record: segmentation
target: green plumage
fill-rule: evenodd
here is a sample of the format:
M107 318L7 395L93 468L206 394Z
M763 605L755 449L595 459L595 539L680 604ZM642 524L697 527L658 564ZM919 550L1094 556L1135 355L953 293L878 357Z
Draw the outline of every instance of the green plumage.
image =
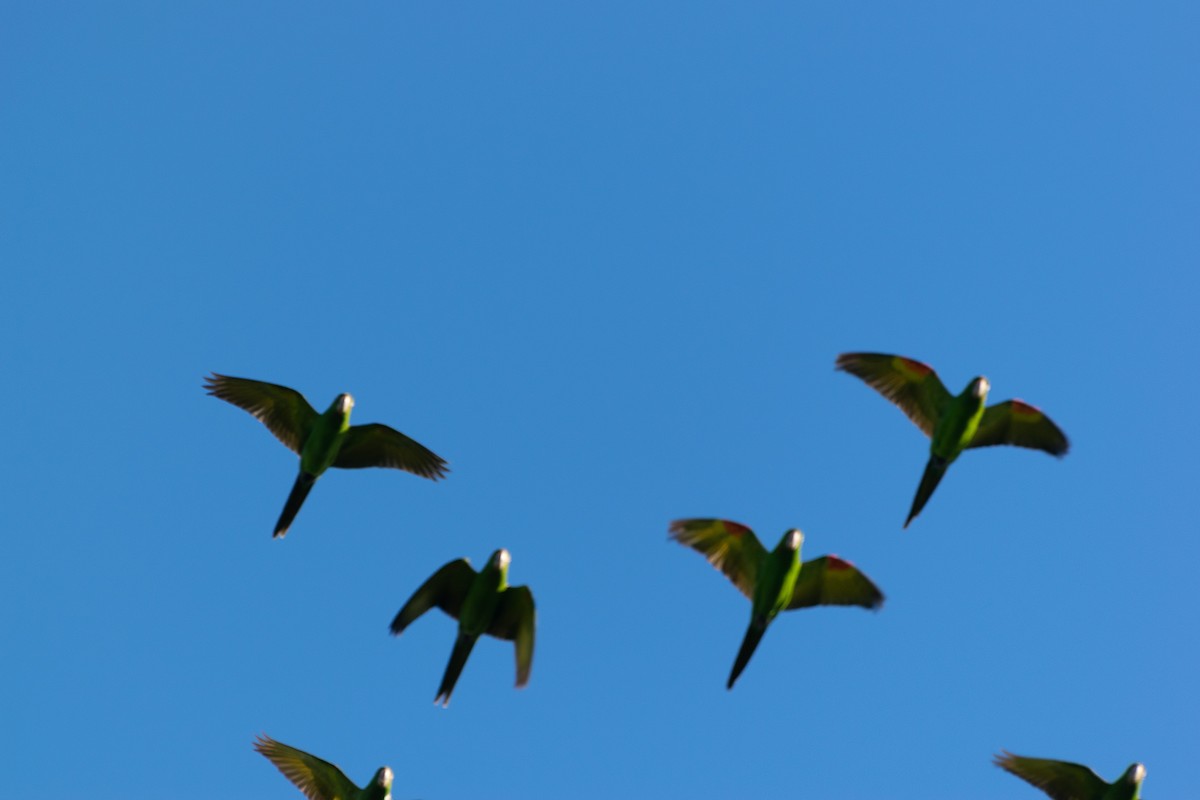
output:
M949 466L965 449L1005 444L1042 450L1058 457L1065 455L1069 448L1068 440L1059 428L1038 409L1020 400L1011 400L985 407L990 385L983 376L975 377L958 396L952 396L931 367L915 360L895 355L872 353L842 353L836 360L836 368L859 377L899 407L931 440L929 458L904 527L908 526L929 500Z
M1056 760L1018 756L1005 751L995 757L995 764L1043 791L1054 800L1139 800L1141 786L1147 772L1141 763L1133 763L1114 783L1107 783L1092 770L1082 765Z
M272 762L284 776L299 788L309 800L390 800L393 774L389 766L379 768L368 785L361 789L351 782L337 766L297 749L276 741L265 735L259 735L253 747Z
M676 520L669 525L670 538L698 551L714 566L725 574L752 603L751 619L727 682L727 688L731 689L753 654L768 626L781 611L818 605L854 605L874 609L882 605L883 595L871 580L851 563L832 555L801 563L800 556L803 535L797 528L786 531L775 549L768 553L749 527L727 520L703 518Z
M457 680L476 641L483 634L514 642L516 662L516 687L523 687L528 681L532 663L536 622L536 613L531 591L525 586L509 587L506 581L511 557L506 549L494 551L485 567L477 573L464 558L447 563L422 584L398 612L390 625L392 634L399 635L412 622L428 610L436 606L459 622L458 635L434 702L447 706Z
M203 385L209 394L246 410L262 422L285 445L300 456L299 472L273 533L276 538L284 536L316 480L330 467L347 468L383 467L400 469L434 480L444 476L447 469L445 461L431 451L398 431L381 424L351 426L349 422L354 400L348 393L340 394L323 414L318 414L300 393L287 387L249 379L230 377L214 373Z

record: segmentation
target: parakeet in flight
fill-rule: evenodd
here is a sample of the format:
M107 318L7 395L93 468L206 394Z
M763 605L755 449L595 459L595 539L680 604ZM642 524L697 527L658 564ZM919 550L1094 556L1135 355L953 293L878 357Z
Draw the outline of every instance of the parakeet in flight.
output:
M400 469L434 480L444 476L447 468L444 460L420 444L382 423L350 426L349 419L355 400L347 393L340 394L323 414L318 414L300 393L287 387L255 380L225 376L215 373L203 384L210 394L246 410L262 422L285 445L300 456L299 472L273 533L274 538L284 536L314 483L330 467L346 468L385 467Z
M439 569L416 591L395 616L390 627L392 635L399 635L410 623L435 606L459 621L458 634L435 701L447 707L455 684L477 639L483 633L514 642L516 659L516 687L523 687L528 681L532 662L536 619L533 596L527 586L508 587L507 575L511 557L506 549L494 551L483 569L477 573L466 558L450 562Z
M904 528L916 517L931 496L948 467L965 449L1004 444L1042 450L1057 457L1066 455L1069 444L1063 432L1039 409L1020 400L1009 400L984 408L990 386L985 377L974 377L959 396L951 396L932 368L925 364L902 356L872 353L843 353L836 359L836 368L857 376L898 406L931 440L930 455Z
M309 800L390 800L393 777L392 769L385 766L378 769L369 784L363 790L354 785L337 766L297 749L276 741L265 735L259 735L254 744L254 748L272 762L282 774L300 789Z
M1078 764L1047 759L1025 757L1003 752L994 758L995 764L1040 789L1054 800L1138 800L1146 771L1142 764L1134 763L1113 783L1107 783L1089 768Z
M750 528L735 522L718 519L681 519L670 523L669 537L698 551L714 566L725 574L752 603L751 620L727 683L730 690L750 658L768 626L780 611L819 605L854 605L875 609L882 605L884 597L874 583L854 565L832 554L801 563L800 551L804 536L799 529L787 530L773 552L767 552Z

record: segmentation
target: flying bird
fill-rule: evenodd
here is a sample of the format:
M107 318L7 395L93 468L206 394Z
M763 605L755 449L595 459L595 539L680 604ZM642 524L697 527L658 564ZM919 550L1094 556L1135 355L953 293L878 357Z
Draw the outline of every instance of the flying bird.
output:
M299 472L273 533L274 538L284 536L316 480L330 467L347 468L384 467L400 469L434 480L444 476L447 468L444 460L417 442L390 427L378 423L352 426L348 423L355 400L347 393L339 394L324 414L318 414L299 392L283 386L250 379L231 377L214 373L203 385L209 394L246 410L262 422L285 445L300 456Z
M392 635L400 635L406 627L428 610L435 606L459 621L458 634L435 701L447 707L455 684L477 639L483 634L514 642L516 661L516 688L524 687L528 681L532 662L536 619L533 596L527 586L508 587L507 575L511 557L506 549L494 551L483 570L476 572L465 558L449 562L438 570L416 591L395 616L390 627Z
M379 768L366 788L359 789L337 766L297 749L276 741L265 735L259 735L254 744L254 748L272 762L284 776L299 788L309 800L390 800L394 772L387 766Z
M727 688L731 689L753 653L768 626L780 611L822 605L854 605L875 610L883 604L884 596L871 580L851 563L832 554L801 563L800 551L804 536L798 528L786 531L775 549L768 553L750 528L736 522L718 519L681 519L670 523L669 530L671 538L698 551L714 566L726 575L742 593L752 601L751 620L727 682Z
M1146 771L1141 763L1133 763L1114 783L1107 783L1089 768L1078 764L1054 760L1019 756L1004 751L993 758L995 764L1043 791L1054 800L1138 800Z
M1067 453L1069 444L1063 432L1039 409L1018 399L1009 400L985 407L990 384L984 376L974 377L959 396L952 396L929 365L901 356L873 353L842 353L836 360L836 368L857 376L899 407L931 440L930 455L904 528L917 516L931 496L948 467L965 449L999 445L1012 445L1044 451L1059 458Z

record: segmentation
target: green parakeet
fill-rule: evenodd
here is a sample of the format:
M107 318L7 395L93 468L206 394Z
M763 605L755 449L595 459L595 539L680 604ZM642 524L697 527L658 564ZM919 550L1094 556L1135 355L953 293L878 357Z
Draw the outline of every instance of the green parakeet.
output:
M752 601L751 620L727 682L727 688L731 689L753 653L768 626L780 611L819 605L854 605L874 609L882 605L884 596L872 581L851 563L831 554L802 563L799 556L804 534L798 529L787 530L774 550L767 552L750 528L735 522L718 519L683 519L672 522L669 527L670 537L698 551L714 566L725 574L743 594Z
M400 469L434 480L444 476L447 468L444 460L420 444L394 429L382 424L349 425L354 399L347 393L340 394L323 414L318 414L300 393L284 386L248 379L225 376L215 373L203 384L210 394L246 410L262 422L285 445L300 456L299 472L273 533L274 538L284 536L314 483L330 467L346 468L385 467Z
M932 368L923 363L900 356L872 353L843 353L836 359L836 368L857 376L898 406L931 440L930 455L904 528L916 517L931 496L948 467L965 449L1004 444L1042 450L1059 458L1067 453L1069 444L1063 432L1039 409L1020 400L1009 400L984 408L990 386L985 377L974 377L959 396L951 396Z
M272 762L284 776L299 788L309 800L390 800L393 777L392 769L385 766L378 769L368 786L361 789L351 782L337 766L297 749L276 741L265 735L259 735L254 744L254 748Z
M1146 771L1142 764L1134 763L1113 783L1107 783L1089 768L1078 764L1055 760L1018 756L1004 751L994 758L994 763L998 766L1042 790L1054 800L1138 800Z
M507 575L511 557L507 550L501 548L492 554L486 566L478 574L465 558L450 562L439 569L416 591L395 616L390 627L392 635L399 635L412 622L435 605L459 622L458 634L435 701L447 707L455 684L477 639L483 633L514 642L516 659L516 687L524 687L528 680L532 662L536 619L533 596L527 586L508 587Z

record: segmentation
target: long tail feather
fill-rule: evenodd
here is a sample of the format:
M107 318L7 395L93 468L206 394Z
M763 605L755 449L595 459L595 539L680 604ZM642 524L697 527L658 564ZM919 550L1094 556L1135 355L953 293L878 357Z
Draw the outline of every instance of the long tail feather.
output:
M301 471L296 480L286 502L273 534L275 538L283 537L286 533L304 501L317 479L317 477Z
M903 526L906 529L911 521L919 514L931 496L948 468L949 462L937 456L931 456L926 466L909 514Z
M459 633L454 646L435 700L435 705L441 701L443 707L448 706L451 693L473 647L478 637Z
M731 690L735 682L747 664L765 632L767 625L765 621L752 620L744 638L734 663L726 688Z

